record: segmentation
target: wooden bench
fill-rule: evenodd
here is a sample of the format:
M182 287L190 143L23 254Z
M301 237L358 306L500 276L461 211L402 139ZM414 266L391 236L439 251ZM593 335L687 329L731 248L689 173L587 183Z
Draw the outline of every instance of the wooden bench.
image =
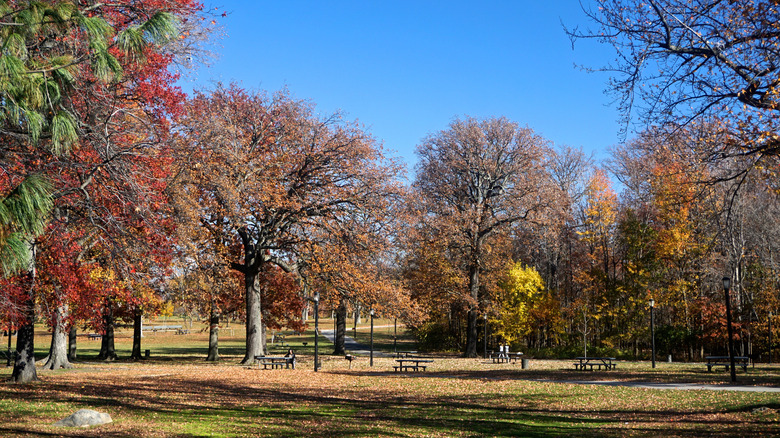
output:
M94 340L101 339L103 335L99 334L89 333L91 334L87 334L87 338L90 340Z
M272 369L277 369L288 368L295 369L295 356L290 357L282 356L255 356L255 360L258 361L258 368L263 365L263 369L268 369L269 367Z
M588 370L593 371L594 369L601 370L615 370L617 366L616 358L610 357L578 357L573 364L576 370Z
M430 359L410 358L405 358L403 359L395 359L400 364L394 367L394 371L397 372L421 371L425 371L428 365L420 365L425 364L433 363L435 361Z
M708 372L712 372L712 367L719 366L724 366L726 370L729 370L731 365L729 356L706 356L705 359L707 361L705 365L707 366ZM735 356L734 359L735 363L735 367L742 367L743 371L747 372L747 368L750 362L749 357L745 356Z

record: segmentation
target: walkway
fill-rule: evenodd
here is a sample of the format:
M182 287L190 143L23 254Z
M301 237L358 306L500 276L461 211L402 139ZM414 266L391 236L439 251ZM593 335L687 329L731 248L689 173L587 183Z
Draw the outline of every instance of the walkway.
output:
M370 356L370 347L366 345L358 343L351 337L345 335L345 350L355 355ZM335 343L335 331L331 329L329 330L320 330L321 335L323 336L331 342ZM394 355L374 350L374 357L391 357Z
M755 392L776 393L780 393L780 387L754 386L735 385L725 384L721 385L709 384L681 383L663 383L641 382L609 381L559 380L534 379L530 381L557 383L614 386L654 389L675 390L701 390L724 391Z

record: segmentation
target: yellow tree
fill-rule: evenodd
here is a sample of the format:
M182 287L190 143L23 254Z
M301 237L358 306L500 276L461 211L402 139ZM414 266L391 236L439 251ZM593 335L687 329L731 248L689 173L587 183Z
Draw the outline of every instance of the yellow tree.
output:
M545 289L542 277L533 267L525 266L521 263L515 263L509 269L498 296L498 316L491 321L491 325L496 326L496 334L509 343L516 343L524 337L529 336L545 327L551 328L553 333L559 332L561 327L559 313L560 308L556 299Z

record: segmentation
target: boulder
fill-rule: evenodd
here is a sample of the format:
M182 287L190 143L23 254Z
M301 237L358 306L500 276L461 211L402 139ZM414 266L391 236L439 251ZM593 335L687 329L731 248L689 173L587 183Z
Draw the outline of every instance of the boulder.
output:
M69 427L86 427L113 422L111 418L108 414L86 409L81 409L65 418L54 423L54 426Z

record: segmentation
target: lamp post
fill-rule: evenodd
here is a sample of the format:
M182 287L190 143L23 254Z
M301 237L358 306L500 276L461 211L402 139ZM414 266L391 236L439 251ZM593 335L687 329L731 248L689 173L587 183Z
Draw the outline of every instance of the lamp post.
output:
M488 323L487 318L487 313L485 313L484 316L484 337L483 341L484 345L484 358L487 358L487 327Z
M371 326L370 331L370 366L373 367L373 343L374 321L374 311L372 308L370 311L370 317L371 321L370 322Z
M772 362L772 318L773 314L771 310L769 312L768 325L769 335L768 339L769 353L769 363L771 366Z
M318 292L315 292L313 299L314 304L315 322L314 350L314 371L317 372L319 368L318 347L318 314L319 316L318 307L320 297Z
M395 317L394 322L394 353L397 353L397 317Z
M729 292L730 286L730 277L723 277L722 281L723 283L725 298L727 323L728 343L730 367L731 381L732 383L736 383L736 377L734 353L733 337L733 333L731 316Z
M654 326L654 303L655 305L654 299L651 298L649 301L650 312L651 344L651 349L652 351L651 356L652 364L652 368L656 368L656 351L655 347Z

